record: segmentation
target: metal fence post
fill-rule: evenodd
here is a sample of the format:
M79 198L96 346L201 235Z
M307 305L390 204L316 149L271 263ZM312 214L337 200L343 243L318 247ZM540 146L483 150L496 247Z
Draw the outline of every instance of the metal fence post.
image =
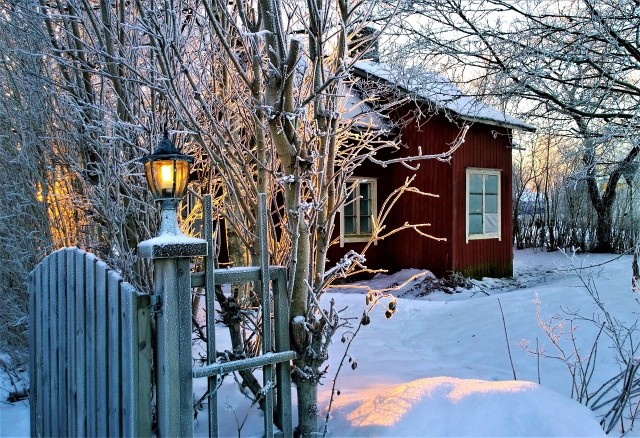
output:
M191 336L191 298L190 257L207 255L207 244L205 240L192 238L182 235L162 234L158 237L142 242L138 247L140 257L154 259L154 288L152 304L155 304L158 315L156 322L155 349L156 389L158 432L159 437L191 437L193 433L192 347Z

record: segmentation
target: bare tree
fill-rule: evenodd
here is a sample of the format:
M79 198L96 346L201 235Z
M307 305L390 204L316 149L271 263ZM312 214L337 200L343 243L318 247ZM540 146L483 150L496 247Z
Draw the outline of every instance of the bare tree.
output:
M377 36L362 30L368 25L370 7L364 3L270 0L228 2L117 0L109 3L90 0L43 1L5 5L7 32L0 36L10 42L11 32L20 29L26 41L6 46L5 59L25 58L14 76L26 79L15 83L15 102L37 95L38 105L25 108L24 120L31 124L18 126L9 137L14 153L19 153L18 137L29 135L40 154L32 154L42 169L42 181L20 181L29 205L40 214L37 227L50 234L47 246L30 256L35 260L50 248L75 244L97 252L138 287L150 288L149 266L139 261L134 252L138 242L155 233L157 215L136 162L168 131L179 147L195 156L193 192L216 194L216 214L224 221L231 262L238 265L257 264L261 256L257 238L257 194L269 194L269 255L272 262L287 266L294 346L299 354L294 363L294 381L298 389L299 435L308 437L318 432L317 391L333 334L342 323L334 303L322 306L320 301L327 284L364 261L360 254L347 254L336 267L327 266L327 251L332 242L336 215L354 188L348 181L362 161L372 159L381 149L398 147L372 108L390 110L396 101L392 90L381 90L376 86L365 86L350 70ZM253 355L243 344L243 311L249 308L259 313L250 289L238 285L232 296L216 293L238 354ZM257 398L261 389L249 372L241 377ZM5 65L9 80L14 67ZM411 189L408 184L394 196Z

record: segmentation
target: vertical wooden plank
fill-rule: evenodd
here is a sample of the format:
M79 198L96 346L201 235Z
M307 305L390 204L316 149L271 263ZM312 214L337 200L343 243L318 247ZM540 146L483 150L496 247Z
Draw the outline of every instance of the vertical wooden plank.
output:
M259 237L261 278L260 291L263 320L262 339L262 354L271 353L272 349L271 304L269 284L269 255L268 251L267 214L266 201L267 203L267 197L266 193L260 193L258 203L258 219ZM265 388L264 397L264 414L265 436L268 438L272 438L274 434L273 415L273 405L274 401L273 390L274 369L273 365L267 365L263 367L263 388Z
M278 271L277 279L273 282L274 298L274 307L276 336L275 341L276 352L282 352L290 350L289 327L289 307L287 294L286 277L286 269L277 267ZM290 362L281 362L276 365L277 384L276 389L278 412L278 417L277 422L282 430L283 436L288 437L293 436L291 405L291 387Z
M136 361L137 351L136 345L137 333L137 327L135 323L137 309L136 308L135 290L127 283L121 283L121 302L122 354L120 358L120 367L122 371L121 383L122 385L122 407L123 427L122 436L137 436L135 423L138 413L139 408L136 403L137 365Z
M38 375L36 383L38 389L38 393L36 417L37 427L36 432L32 432L33 436L45 436L45 420L48 420L48 416L45 418L46 409L48 409L48 400L46 395L47 389L45 382L45 377L48 373L47 369L48 365L48 351L47 347L48 341L48 324L44 323L48 321L48 292L47 288L48 282L48 260L45 259L37 268L36 282L36 286L38 290L38 298L39 302L38 311L37 341L36 345L38 352L37 358L38 362Z
M150 302L150 298L148 294L136 293L137 311L137 315L136 319L133 323L134 327L137 326L137 336L134 340L134 346L137 346L137 354L134 363L134 369L137 373L136 385L131 389L136 391L136 405L138 409L136 425L136 432L134 436L146 437L151 435L152 427L152 415L151 402L152 398L151 385L152 378L151 375L153 351L152 346L151 319L149 310Z
M67 355L67 368L66 373L67 383L66 390L67 424L68 435L77 435L75 409L76 405L77 387L75 376L76 359L75 338L75 312L76 298L75 275L75 248L67 248L64 254L66 261L66 327L65 339Z
M123 436L149 436L151 432L151 353L150 322L148 313L149 297L145 294L140 294L128 283L122 283L121 288L122 312L122 342L123 346L122 363L122 396Z
M75 352L75 389L76 393L75 398L75 431L78 436L87 436L86 421L86 411L87 407L86 392L87 381L86 380L86 346L85 341L87 334L85 312L85 303L87 291L85 282L86 270L85 262L86 258L86 253L77 249L74 253L75 260L74 264L75 272L75 325L74 330Z
M136 346L137 332L137 326L135 326L136 310L135 290L127 283L121 283L121 301L122 351L120 367L122 371L122 396L123 436L137 436L135 422L138 412L138 408L135 397L137 380Z
M48 376L48 396L49 406L47 412L49 415L48 428L45 432L46 436L58 435L58 396L59 392L58 381L58 348L57 325L58 321L57 317L58 311L57 306L58 302L57 295L58 295L56 278L57 270L57 261L58 253L54 252L49 256L48 279L48 291L49 303L48 326L49 337L48 348L49 357Z
M104 362L108 362L108 395L107 399L108 407L108 436L122 436L121 411L122 402L121 395L122 391L121 387L122 383L121 377L121 364L119 358L122 357L121 344L120 307L120 287L123 279L116 272L109 270L107 276L107 296L108 326L107 355Z
M57 334L58 366L57 387L56 394L58 413L56 417L58 436L70 436L69 425L67 415L67 407L68 403L67 392L67 360L68 356L67 347L67 281L66 254L65 249L57 252L57 299L58 303L57 308Z
M108 435L108 361L107 350L108 352L107 337L108 330L107 305L107 280L108 266L102 261L98 260L96 264L95 281L96 303L95 301L96 327L96 356L95 360L96 374L96 408L97 436L103 437Z
M86 436L98 436L96 414L97 410L96 399L97 395L96 351L97 347L96 342L96 270L97 258L91 255L87 255L85 262L85 288L86 293L85 310L86 323L85 364L86 400Z
M30 429L33 436L37 436L36 416L38 397L37 373L38 373L36 356L39 352L36 346L37 319L38 310L36 306L36 269L29 274L29 285L28 289L29 293L29 346L30 350L29 359L29 393L31 405L30 414Z
M204 237L207 242L208 249L208 253L205 259L206 327L207 339L207 359L209 365L216 361L215 316L215 259L216 251L213 231L212 195L208 194L204 198ZM209 424L209 438L218 437L217 394L217 389L220 378L216 375L208 378L209 404L208 402Z
M179 409L180 436L193 436L193 385L192 370L193 366L192 357L192 328L190 258L186 257L180 257L175 262L176 289L178 310L177 314L178 320L172 323L177 324L178 334L178 353L180 389L179 396L179 406L175 407ZM164 313L167 308L163 308Z

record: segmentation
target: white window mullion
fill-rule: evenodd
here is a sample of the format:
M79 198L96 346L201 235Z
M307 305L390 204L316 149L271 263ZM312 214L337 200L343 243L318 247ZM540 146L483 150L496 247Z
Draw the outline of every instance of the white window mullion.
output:
M482 176L482 230L483 234L486 234L486 225L487 221L486 214L486 176L484 173Z
M355 187L354 205L355 215L355 230L356 234L360 234L360 205L361 201L360 190L360 182L356 182Z

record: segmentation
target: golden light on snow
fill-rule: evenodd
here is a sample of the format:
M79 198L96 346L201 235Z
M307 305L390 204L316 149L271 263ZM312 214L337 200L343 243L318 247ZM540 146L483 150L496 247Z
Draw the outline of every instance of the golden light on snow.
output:
M391 426L401 421L403 417L412 407L426 398L445 397L455 404L470 397L492 393L512 393L529 390L536 387L535 383L523 381L498 381L494 382L470 379L462 379L447 377L436 377L416 380L408 383L390 387L385 391L378 386L360 391L356 397L362 403L346 417L353 426L363 427L368 426ZM342 400L348 403L348 400Z

